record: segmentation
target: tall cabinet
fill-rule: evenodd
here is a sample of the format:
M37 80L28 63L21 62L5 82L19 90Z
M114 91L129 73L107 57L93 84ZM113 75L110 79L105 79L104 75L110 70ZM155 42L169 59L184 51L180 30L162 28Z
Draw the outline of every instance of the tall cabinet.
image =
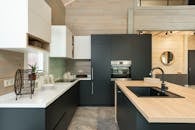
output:
M151 69L151 35L147 34L142 35L132 34L117 34L113 35L92 35L91 38L91 56L92 78L92 82L93 98L96 105L113 105L114 103L114 86L112 85L111 78L111 60L131 60L132 62L131 74L133 80L143 80L144 77L148 75Z
M114 97L113 99L114 94L114 90L112 86L111 87L110 82L111 74L110 76L111 71L110 67L111 55L111 44L112 36L102 35L92 35L91 40L92 41L91 48L91 60L92 72L93 98L97 105L113 105L114 103Z

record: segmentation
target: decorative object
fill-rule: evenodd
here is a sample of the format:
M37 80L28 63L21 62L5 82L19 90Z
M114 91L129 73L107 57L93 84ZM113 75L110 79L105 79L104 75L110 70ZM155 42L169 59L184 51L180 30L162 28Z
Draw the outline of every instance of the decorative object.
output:
M160 61L161 59L162 64L166 65L170 65L174 63L174 54L173 53L169 51L166 51L162 53L160 57Z
M32 99L32 95L34 94L35 83L35 79L37 78L33 77L37 75L34 72L33 74L31 69L23 70L25 69L18 69L15 74L14 87L15 92L16 96L16 100L17 100L19 95L30 94Z
M36 76L37 68L37 64L32 65L28 64L31 69L31 74L29 74L29 79L32 80L36 80Z

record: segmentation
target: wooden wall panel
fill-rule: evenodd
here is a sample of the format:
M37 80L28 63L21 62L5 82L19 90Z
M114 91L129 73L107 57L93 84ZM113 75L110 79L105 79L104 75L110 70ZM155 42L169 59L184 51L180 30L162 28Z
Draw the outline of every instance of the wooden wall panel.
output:
M188 37L188 50L195 50L195 35L192 35Z
M3 85L3 80L5 79L14 78L15 73L18 68L23 68L24 64L24 54L22 53L8 51L4 50L0 50L0 95L13 91L13 86L8 87L4 88Z
M49 4L52 9L52 25L65 25L65 8L61 0L46 0L48 4Z
M163 35L156 35L158 36L153 36L152 41L152 67L156 67L157 66L162 67L165 71L166 74L175 74L179 73L186 74L185 68L187 64L184 62L185 58L184 56L185 52L184 45L184 36L182 35L171 35L167 36ZM160 60L160 58L161 54L165 51L169 51L173 52L175 59L173 64L168 66L163 65Z
M192 6L185 7L183 6L173 6L167 7L169 6L165 6L163 7L149 7L151 8L143 7L137 8L134 13L134 30L195 30L195 8Z
M65 15L66 24L68 25L75 35L80 35L101 34L114 34L118 33L119 34L123 34L127 33L128 9L133 6L133 0L122 0L124 1L118 0L76 0L76 1L66 7L66 17Z

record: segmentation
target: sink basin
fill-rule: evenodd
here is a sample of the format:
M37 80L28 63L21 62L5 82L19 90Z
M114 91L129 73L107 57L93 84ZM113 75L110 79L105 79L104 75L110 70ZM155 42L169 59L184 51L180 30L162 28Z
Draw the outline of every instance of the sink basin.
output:
M168 91L164 92L162 92L160 88L154 86L150 87L152 86L137 87L127 86L129 90L133 92L136 96L141 97L152 97L167 98L185 98L181 96Z

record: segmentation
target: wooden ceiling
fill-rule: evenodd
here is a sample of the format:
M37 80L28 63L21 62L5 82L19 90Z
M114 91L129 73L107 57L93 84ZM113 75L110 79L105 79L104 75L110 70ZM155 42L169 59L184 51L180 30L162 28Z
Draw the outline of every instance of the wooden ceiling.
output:
M69 6L67 5L71 4L76 0L62 0L62 1L64 5L65 6Z
M123 34L127 33L127 29L128 9L133 5L132 2L134 0L76 0L70 4L66 6L66 10L65 21L67 26L72 30L75 35L80 35L99 34ZM61 0L65 3L70 0Z

